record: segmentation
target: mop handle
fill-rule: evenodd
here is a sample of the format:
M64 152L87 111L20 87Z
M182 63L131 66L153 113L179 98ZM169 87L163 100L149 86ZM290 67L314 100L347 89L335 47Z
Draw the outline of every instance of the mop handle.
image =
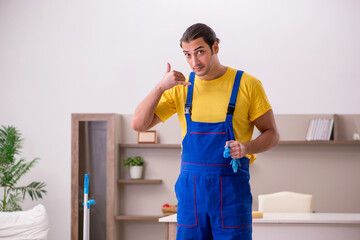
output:
M83 240L89 240L89 205L87 204L88 202L88 198L89 182L89 178L87 174L85 174L84 185L84 204L83 202L84 207L84 211L83 228Z
M85 174L84 185L84 194L88 194L89 186L89 178L87 174Z

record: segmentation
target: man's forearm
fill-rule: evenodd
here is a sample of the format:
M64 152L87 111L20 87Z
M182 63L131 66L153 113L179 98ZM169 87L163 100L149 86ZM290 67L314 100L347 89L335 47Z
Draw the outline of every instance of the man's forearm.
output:
M158 86L156 86L148 95L137 107L134 113L133 118L131 122L131 126L133 130L140 131L144 131L150 128L152 122L154 117L154 113L161 97L163 90Z
M260 135L260 136L253 140L248 142L243 143L243 144L245 148L245 154L254 154L263 152L268 150L277 145L279 141L279 136L276 130L274 129L270 129L265 131Z
M143 131L148 129L160 122L160 119L154 115L155 110L164 91L172 88L177 85L183 85L187 86L191 84L187 82L186 83L184 75L180 72L173 70L171 72L171 67L169 63L167 63L167 70L163 78L156 86L148 95L138 106L135 111L131 124L132 129L136 131Z

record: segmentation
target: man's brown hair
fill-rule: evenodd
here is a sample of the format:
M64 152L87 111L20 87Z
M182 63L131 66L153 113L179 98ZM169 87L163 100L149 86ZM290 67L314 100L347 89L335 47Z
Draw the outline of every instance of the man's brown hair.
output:
M204 40L209 46L212 52L212 47L215 42L220 42L215 33L210 27L205 24L199 23L197 23L187 28L182 37L180 40L180 47L182 47L182 42L187 42L187 43L191 41L202 37Z

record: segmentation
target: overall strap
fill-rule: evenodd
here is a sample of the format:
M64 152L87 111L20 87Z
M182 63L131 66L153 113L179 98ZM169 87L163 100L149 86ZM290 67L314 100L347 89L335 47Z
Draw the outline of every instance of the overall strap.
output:
M229 130L230 138L233 140L235 140L234 132L232 126L233 115L235 108L237 98L238 90L239 92L240 83L243 72L243 71L238 70L236 74L235 78L231 95L229 103L226 117L226 121L231 127L230 132Z
M243 72L243 71L238 70L236 75L235 78L231 95L228 107L227 114L228 115L233 115L233 113L235 109L235 107L237 96L239 89L241 79Z
M187 127L189 127L189 123L191 120L191 111L192 107L193 93L194 83L195 77L195 73L193 72L191 72L189 78L189 82L192 84L188 86L188 88L187 97L185 107L185 115L187 123Z

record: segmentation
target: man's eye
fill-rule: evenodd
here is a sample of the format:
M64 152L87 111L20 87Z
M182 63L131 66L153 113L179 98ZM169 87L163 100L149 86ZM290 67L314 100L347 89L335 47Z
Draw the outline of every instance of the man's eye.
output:
M199 54L203 54L204 51L202 50L200 50L196 53Z
M190 57L190 54L189 53L185 53L185 57L188 57L186 58Z

